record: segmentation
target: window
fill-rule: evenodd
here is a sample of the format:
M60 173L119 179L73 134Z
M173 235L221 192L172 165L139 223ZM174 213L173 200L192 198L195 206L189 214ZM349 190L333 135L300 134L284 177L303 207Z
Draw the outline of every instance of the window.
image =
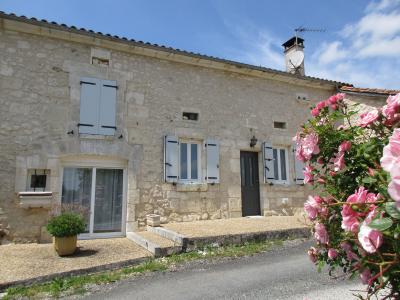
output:
M182 120L185 120L198 121L199 117L199 114L198 113L190 112L183 112L182 118L184 119Z
M180 159L179 163L180 173L180 180L185 181L195 182L200 181L200 144L193 142L180 142Z
M79 133L86 134L109 135L114 135L116 128L115 118L116 112L116 94L117 86L115 81L97 79L95 78L82 78L80 82L81 86L80 111L80 120L78 124L79 129Z
M284 148L273 148L273 152L274 172L274 182L277 183L287 184L288 182L288 163L287 150Z
M36 192L41 191L46 191L48 186L49 186L48 182L50 170L42 169L29 169L28 171L27 184L26 190L28 191L32 191Z
M282 122L274 121L274 128L277 129L286 129L287 127L287 126L286 122Z

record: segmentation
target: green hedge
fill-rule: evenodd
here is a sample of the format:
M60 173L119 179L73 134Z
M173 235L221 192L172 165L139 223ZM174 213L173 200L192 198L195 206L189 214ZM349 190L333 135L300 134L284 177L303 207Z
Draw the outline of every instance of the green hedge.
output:
M67 212L69 213L62 213L61 215L53 217L50 219L46 227L48 232L52 235L56 237L65 237L74 236L84 232L85 228L85 222L84 217L80 215L75 213Z

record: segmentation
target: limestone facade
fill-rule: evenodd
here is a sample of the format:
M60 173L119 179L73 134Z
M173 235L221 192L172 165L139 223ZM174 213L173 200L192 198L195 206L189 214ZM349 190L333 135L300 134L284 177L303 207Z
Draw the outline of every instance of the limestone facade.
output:
M46 24L32 24L0 18L0 178L0 239L19 242L45 241L49 238L44 227L49 216L49 206L60 203L64 167L73 164L85 166L117 166L124 169L124 231L136 230L145 224L146 214L159 214L162 222L182 221L242 217L240 151L258 152L261 214L266 215L280 214L289 215L299 212L308 194L305 187L295 183L294 158L292 154L292 138L299 127L309 117L309 107L317 101L324 99L336 91L336 83L289 76L238 70L222 69L211 61L196 62L193 58L182 55L170 58L163 52L142 53L140 47L126 48L122 42L83 37L76 33L48 29ZM202 173L206 172L204 141L210 137L220 144L220 183L208 184L202 180L196 184L173 184L165 182L163 174L164 158L163 138L167 134L183 139L199 141ZM117 81L116 133L110 136L79 134L80 82L83 77ZM263 183L261 142L285 148L288 153L289 181L286 185ZM47 169L49 182L45 189L52 192L51 199L42 207L22 207L19 193L26 191L29 169ZM182 119L182 112L194 112L198 114L198 121ZM286 123L286 129L274 128L274 121ZM258 141L255 147L248 146L253 135ZM305 95L307 100L299 99L299 95Z

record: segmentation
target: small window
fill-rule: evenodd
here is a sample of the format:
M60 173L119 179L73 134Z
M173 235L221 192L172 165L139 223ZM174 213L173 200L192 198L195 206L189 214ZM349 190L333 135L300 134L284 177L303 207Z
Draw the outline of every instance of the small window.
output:
M273 148L274 171L274 182L277 183L287 184L288 182L288 164L287 149L283 148Z
M282 122L274 121L274 128L277 129L285 129L287 128L287 124L286 122Z
M200 180L200 144L191 142L180 142L180 180L185 181L196 182Z
M92 64L96 65L109 66L109 60L107 59L95 57L92 57Z
M28 171L27 186L26 190L29 191L46 191L48 187L48 182L50 170L42 169L29 169Z
M199 117L199 113L189 112L183 112L183 117L182 115L183 120L185 120L198 121Z

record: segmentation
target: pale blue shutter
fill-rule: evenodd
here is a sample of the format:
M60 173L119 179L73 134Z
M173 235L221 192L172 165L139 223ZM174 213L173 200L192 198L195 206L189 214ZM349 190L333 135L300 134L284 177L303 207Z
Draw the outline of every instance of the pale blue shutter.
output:
M177 137L173 136L165 136L164 139L164 180L167 182L177 182L179 178L178 174L179 170L179 143Z
M81 79L81 86L80 109L80 120L78 125L79 127L79 133L88 134L98 134L98 116L99 112L100 90L100 81L96 79L92 78L85 78L87 77Z
M116 106L117 86L115 81L103 80L101 82L101 92L99 114L99 134L104 135L114 135L116 128L116 121L115 123L116 115Z
M297 159L296 159L295 155L296 147L294 143L292 147L292 148L294 164L295 168L295 183L298 184L304 184L304 170L305 164L301 161Z
M264 172L263 170L264 178L264 183L268 183L273 182L274 178L274 166L273 149L271 144L266 142L265 141L262 145L263 155L263 166Z
M206 175L206 179L207 183L218 183L220 182L219 161L219 145L218 141L210 139L207 139L205 143L206 149L207 168Z

